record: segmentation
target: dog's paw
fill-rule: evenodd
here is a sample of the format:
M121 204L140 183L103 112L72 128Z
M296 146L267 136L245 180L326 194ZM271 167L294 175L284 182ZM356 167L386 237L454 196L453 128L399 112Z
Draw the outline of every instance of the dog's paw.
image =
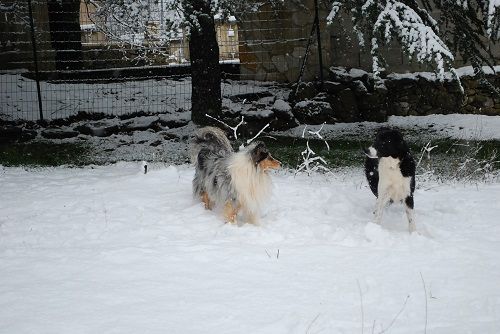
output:
M409 223L408 228L409 226L409 234L412 234L416 232L416 226L414 222L410 222L412 223Z

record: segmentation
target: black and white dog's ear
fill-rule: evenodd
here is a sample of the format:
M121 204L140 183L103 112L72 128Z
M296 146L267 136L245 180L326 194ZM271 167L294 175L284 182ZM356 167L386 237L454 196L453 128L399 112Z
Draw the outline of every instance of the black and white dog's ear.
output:
M377 151L373 146L371 146L367 148L363 148L365 155L369 158L375 159L378 158Z

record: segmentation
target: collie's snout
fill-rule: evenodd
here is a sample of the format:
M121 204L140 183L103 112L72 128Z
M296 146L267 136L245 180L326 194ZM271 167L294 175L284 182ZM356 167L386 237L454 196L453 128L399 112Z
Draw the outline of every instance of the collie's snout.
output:
M276 159L269 154L269 155L266 159L262 160L259 164L259 167L264 171L266 171L272 169L277 169L281 168L281 162Z

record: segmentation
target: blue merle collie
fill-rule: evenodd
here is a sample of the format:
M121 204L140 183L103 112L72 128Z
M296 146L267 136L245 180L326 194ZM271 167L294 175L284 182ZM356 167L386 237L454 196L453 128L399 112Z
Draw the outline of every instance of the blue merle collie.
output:
M413 195L415 187L415 175L416 165L408 146L404 140L402 134L396 130L383 128L380 129L372 146L366 149L365 172L371 191L377 197L375 213L375 223L380 224L383 210L387 203L398 202L404 201L409 225L409 233L415 232L415 225L413 213L414 203Z
M191 159L195 167L195 175L193 181L193 190L194 196L201 199L207 209L222 207L226 222L235 223L239 211L243 213L249 223L257 224L260 208L269 197L271 190L271 179L267 172L271 169L276 169L280 168L280 162L273 158L263 142L257 141L253 142L239 151L234 152L227 137L223 131L214 127L204 127L197 131L191 145Z

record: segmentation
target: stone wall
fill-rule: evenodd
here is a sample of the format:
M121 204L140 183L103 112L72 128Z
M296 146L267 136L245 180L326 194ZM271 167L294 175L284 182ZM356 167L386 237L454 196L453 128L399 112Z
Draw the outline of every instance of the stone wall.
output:
M323 123L367 121L385 121L389 115L400 115L398 116L462 113L467 114L500 115L500 98L493 95L491 91L466 72L462 72L461 81L465 94L462 94L458 82L449 76L442 83L435 79L434 74L427 72L408 74L391 74L386 76L380 84L375 86L372 75L362 70L332 67L329 73L329 79L321 89L313 83L302 83L294 89L290 101L295 118L301 123L318 124ZM500 73L487 75L487 80L495 87L500 87Z

